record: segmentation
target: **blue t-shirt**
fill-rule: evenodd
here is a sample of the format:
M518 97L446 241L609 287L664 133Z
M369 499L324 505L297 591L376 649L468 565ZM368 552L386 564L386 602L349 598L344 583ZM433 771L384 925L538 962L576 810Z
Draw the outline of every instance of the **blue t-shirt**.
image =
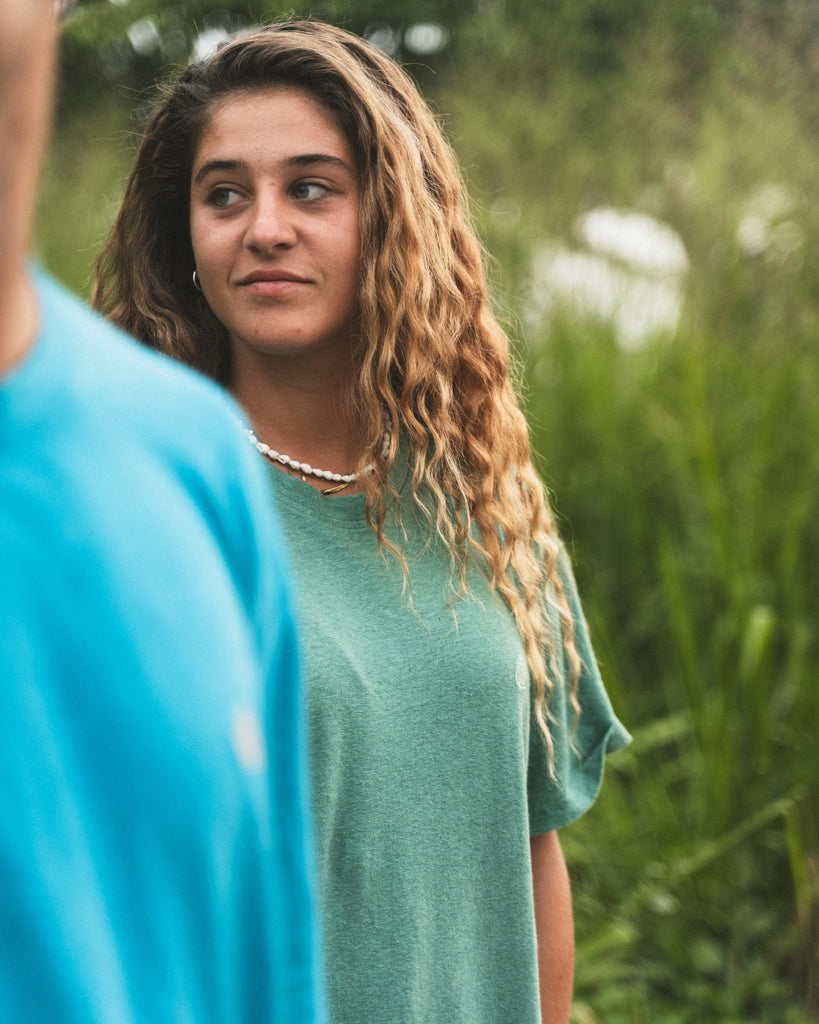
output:
M4 1024L310 1024L325 1017L315 972L311 832L306 814L301 695L287 573L263 475L216 387L132 343L40 274L41 333L30 355L0 382L0 1016Z

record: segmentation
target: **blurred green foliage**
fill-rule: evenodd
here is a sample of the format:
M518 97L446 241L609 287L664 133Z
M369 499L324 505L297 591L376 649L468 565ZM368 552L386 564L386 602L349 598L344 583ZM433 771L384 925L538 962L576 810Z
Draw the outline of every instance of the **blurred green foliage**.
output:
M468 177L477 222L492 254L499 308L515 340L534 443L572 551L599 658L616 708L636 736L633 747L615 756L597 806L563 834L574 880L578 939L576 1024L747 1024L760 1020L799 1024L819 1020L819 842L816 801L819 778L819 521L819 106L819 7L805 0L552 0L470 0L392 4L340 2L321 6L287 5L366 33L385 27L445 122ZM281 13L269 4L199 0L167 4L94 0L81 5L67 28L62 103L44 188L38 250L55 273L82 294L132 154L131 131L150 95L149 83L188 55L200 32ZM544 321L531 316L535 253L541 241L576 249L575 218L596 205L642 211L672 226L684 241L692 265L684 281L683 316L675 332L625 347L614 326L563 309ZM791 197L777 245L742 246L737 233L755 196L770 185ZM443 23L452 33L446 49L424 57L406 51L403 30L420 21ZM143 18L154 18L166 41L138 55L126 33Z
M398 7L387 0L298 0L276 4L261 0L176 0L172 3L153 0L83 0L70 19L64 46L65 90L63 94L67 102L75 102L78 94L114 83L140 89L153 81L169 64L187 59L201 38L216 33L236 31L251 24L279 19L285 16L308 17L335 23L361 34L370 34L381 29L398 56L408 55L401 43L403 29L418 23L443 23L452 29L465 17L474 13L478 0L406 0Z

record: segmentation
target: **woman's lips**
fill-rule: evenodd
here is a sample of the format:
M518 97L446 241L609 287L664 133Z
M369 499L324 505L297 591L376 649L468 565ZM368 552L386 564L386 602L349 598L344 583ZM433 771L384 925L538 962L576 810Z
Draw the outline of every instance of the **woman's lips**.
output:
M282 296L293 293L309 283L307 279L299 275L286 271L269 270L251 272L239 281L239 285L254 295L269 297Z

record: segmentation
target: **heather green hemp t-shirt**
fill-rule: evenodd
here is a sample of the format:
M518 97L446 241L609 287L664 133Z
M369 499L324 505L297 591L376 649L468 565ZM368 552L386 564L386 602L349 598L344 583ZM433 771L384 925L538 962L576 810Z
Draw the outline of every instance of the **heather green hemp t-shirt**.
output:
M550 781L542 742L530 725L530 676L512 616L478 570L470 572L471 595L449 607L449 556L438 546L423 547L429 533L406 514L412 602L395 558L381 559L359 495L325 497L301 480L269 467L297 581L306 661L320 889L332 1024L536 1024L540 1022L529 837L570 823L592 804L600 787L605 754L625 745L630 737L614 716L596 669L568 565L563 568L576 619L576 639L585 667L580 684L581 715L571 751L568 736L573 714L562 694L553 703L559 784Z

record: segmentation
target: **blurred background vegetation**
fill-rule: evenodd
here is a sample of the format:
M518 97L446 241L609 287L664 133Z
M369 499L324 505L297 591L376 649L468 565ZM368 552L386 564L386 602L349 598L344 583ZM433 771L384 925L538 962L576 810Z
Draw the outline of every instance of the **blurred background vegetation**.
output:
M819 177L819 6L809 0L343 0L314 5L218 0L86 0L67 22L60 108L44 185L37 250L42 261L75 292L86 296L94 257L113 213L154 81L240 26L294 12L333 21L376 40L408 66L443 119L466 170L477 222L491 254L500 310L515 341L534 442L572 552L604 675L619 714L634 732L635 744L612 759L600 801L562 836L574 879L578 943L575 1024L743 1024L760 1021L800 1024L819 1020L819 849L816 796L819 773Z

